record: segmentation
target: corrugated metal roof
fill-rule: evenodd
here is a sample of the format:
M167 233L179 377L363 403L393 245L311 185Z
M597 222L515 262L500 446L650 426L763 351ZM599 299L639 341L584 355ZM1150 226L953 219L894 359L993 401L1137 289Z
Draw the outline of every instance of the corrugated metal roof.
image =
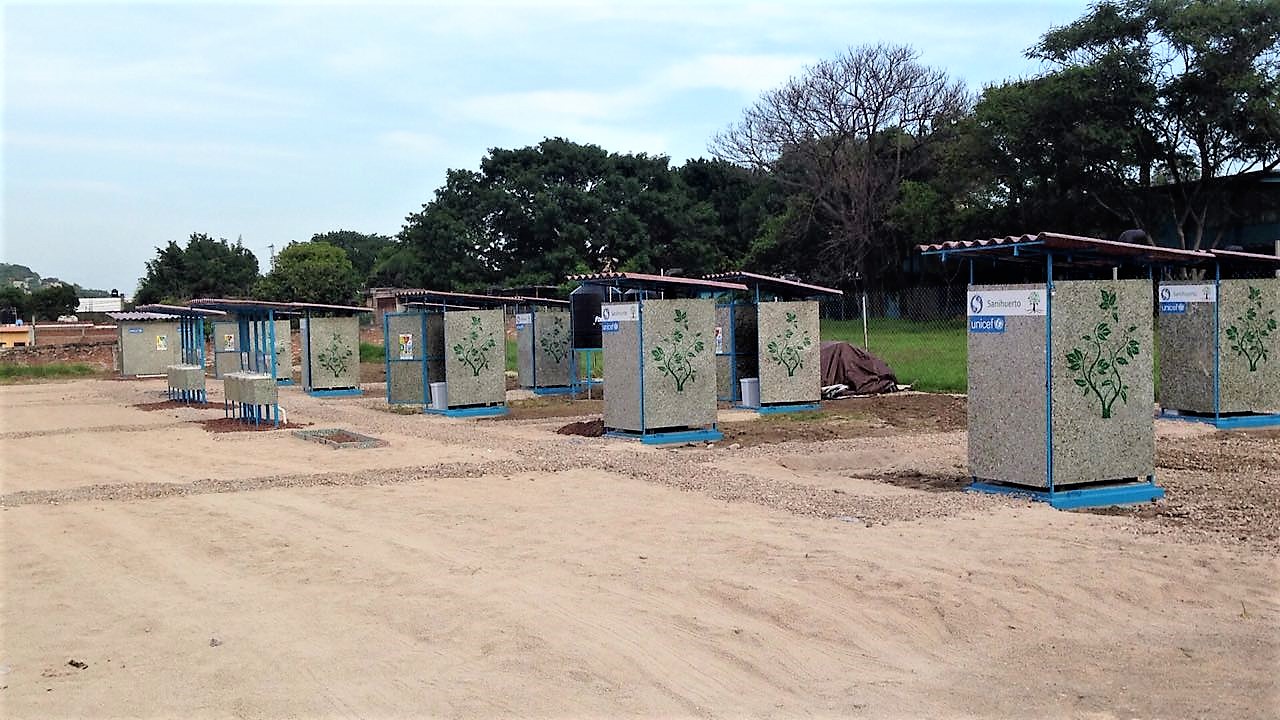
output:
M171 305L155 303L137 306L136 310L147 312L156 312L164 314L195 316L222 316L227 314L224 311L186 307L188 306Z
M739 281L749 286L754 285L764 286L796 292L800 294L817 294L844 295L841 290L809 284L777 277L743 271L728 272L705 275L705 279L716 280Z
M1259 264L1280 266L1280 255L1269 255L1254 253L1213 249L1208 251L1212 255L1218 260L1235 265L1244 265Z
M735 290L747 290L747 286L737 283L684 277L624 272L615 272L611 273L602 273L571 275L567 280L585 283L612 284L622 286L644 287L665 286L712 289Z
M519 303L522 298L514 297L500 296L419 289L400 289L396 291L396 297L404 299L413 298L423 301L433 298L438 298L443 302L437 303L425 302L419 303L435 305L449 304L453 301L461 301L491 307Z
M1037 248L1058 251L1077 251L1085 258L1093 258L1096 265L1098 259L1128 259L1147 264L1195 265L1212 260L1212 255L1205 252L1129 243L1056 233L1042 232L1033 234L919 245L918 249L922 252L931 254L955 252L967 253L1016 254L1022 248Z
M106 313L107 316L114 320L128 322L155 321L176 321L178 316L171 314L148 312L129 311L127 312L120 312Z
M289 302L278 302L247 299L203 298L190 301L189 307L200 309L216 309L234 313L239 312L264 312L271 311L297 314L312 310L349 312L347 313L373 312L370 308L359 306L336 305L315 303Z

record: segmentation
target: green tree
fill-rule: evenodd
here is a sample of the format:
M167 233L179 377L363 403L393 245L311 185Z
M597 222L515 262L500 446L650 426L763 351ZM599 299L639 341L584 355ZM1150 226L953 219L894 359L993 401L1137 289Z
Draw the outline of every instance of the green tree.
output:
M312 243L323 242L341 248L347 255L362 282L368 280L381 253L392 244L392 239L386 235L362 233L348 230L338 230L329 232L314 234L311 239Z
M1175 231L1182 247L1195 249L1217 243L1206 231L1231 213L1231 190L1222 180L1250 171L1275 169L1280 161L1280 67L1276 41L1280 36L1280 5L1274 0L1123 0L1097 3L1078 21L1050 30L1028 54L1045 62L1050 70L1038 77L988 88L976 109L976 128L982 140L973 158L991 171L997 192L1005 190L1008 203L1022 207L1021 216L1037 220L1021 226L1033 229L1051 224L1080 231L1167 226Z
M811 66L746 109L740 122L713 138L710 151L718 158L767 171L787 189L798 225L790 223L780 226L808 234L815 223L821 228L807 254L817 256L826 277L836 279L897 272L909 249L903 239L886 232L886 219L905 180L914 179L933 163L932 147L943 139L969 107L970 99L962 84L918 62L918 52L907 46L866 45Z
M0 288L0 309L13 308L17 317L26 320L31 320L31 294L18 287L9 286Z
M351 304L357 300L362 283L346 253L340 248L324 242L290 243L277 255L273 269L255 286L254 295L264 300L340 304Z
M146 270L134 299L139 304L162 302L180 302L199 297L242 297L247 295L258 279L258 262L256 257L238 241L234 245L223 239L216 240L203 233L192 233L185 248L172 241L162 248L157 248L156 257L146 263Z
M30 295L30 310L36 320L56 320L59 316L74 314L79 302L76 290L72 285L45 286Z

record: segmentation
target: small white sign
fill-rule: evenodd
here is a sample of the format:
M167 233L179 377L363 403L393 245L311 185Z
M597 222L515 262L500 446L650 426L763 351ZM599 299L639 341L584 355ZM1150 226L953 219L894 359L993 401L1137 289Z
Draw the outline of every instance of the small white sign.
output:
M1216 302L1216 287L1212 284L1189 284L1187 285L1161 285L1159 289L1159 302L1164 303L1211 303Z
M636 303L617 303L613 304L602 304L600 322L636 322L639 318L639 305Z
M518 327L532 324L532 313L517 313L515 316L515 322Z
M967 315L971 317L976 316L1044 316L1046 312L1045 289L1026 289L1023 290L968 291Z

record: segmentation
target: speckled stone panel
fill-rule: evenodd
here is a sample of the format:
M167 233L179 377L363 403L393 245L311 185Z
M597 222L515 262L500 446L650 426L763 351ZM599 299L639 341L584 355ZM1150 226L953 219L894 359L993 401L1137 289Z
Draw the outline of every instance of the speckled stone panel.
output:
M535 335L532 322L516 326L517 374L520 387L531 388L535 386L534 367L534 351Z
M359 326L357 317L314 317L300 321L303 327L304 387L308 389L337 389L359 387Z
M1134 478L1145 479L1154 473L1154 428L1152 283L1148 280L1119 281L1057 281L1052 302L1053 324L1052 375L1053 391L1053 467L1055 486ZM1095 372L1091 377L1102 398L1090 387L1081 388L1075 381L1083 376L1081 371L1072 371L1067 356L1075 347L1081 349L1087 366L1093 366L1097 358L1125 357L1127 364L1115 365L1112 373ZM1103 290L1116 293L1118 320L1101 307ZM1111 332L1100 347L1083 336L1098 337L1100 324L1105 324ZM1129 358L1117 350L1131 340L1137 343L1138 355ZM1116 396L1116 386L1124 386L1125 394ZM1104 417L1108 405L1110 417Z
M445 353L445 370L448 386L448 407L457 407L492 404L505 402L505 323L502 309L446 312L444 316Z
M205 377L204 368L198 365L180 364L167 366L167 387L177 390L186 390L201 391L205 390Z
M810 301L796 302L766 302L758 305L758 354L761 404L816 402L820 399L821 371L818 303Z
M231 372L236 372L240 370L239 331L238 324L231 322L218 322L213 324L213 334L212 339L214 354L214 361L215 377L220 378Z
M1280 412L1280 328L1267 330L1267 320L1274 319L1280 325L1280 279L1222 280L1220 294L1220 361L1221 413L1252 412ZM1252 329L1257 339L1253 342L1243 339ZM1237 340L1230 339L1229 329L1237 328ZM1250 288L1257 291L1258 298L1250 300ZM1256 319L1249 319L1248 312L1252 308Z
M638 432L642 430L640 407L640 323L632 321L619 321L617 332L602 332L602 353L604 365L604 423L607 428Z
M532 347L532 354L536 359L536 383L538 387L556 387L569 385L571 380L571 346L572 336L569 311L554 309L538 309L534 316L534 326L536 342Z
M980 479L1040 487L1047 486L1045 359L1045 316L1008 316L1004 333L968 333L968 450L970 473ZM968 289L975 291L1044 289L1044 284L1020 284L1016 285L975 285Z
M384 345L389 365L388 386L389 400L393 403L426 404L427 400L423 379L423 358L424 354L423 315L417 313L405 316L388 315ZM400 334L409 335L411 347L408 360L401 359L400 342Z
M289 320L275 320L274 325L276 356L276 377L288 379L292 377L292 358L291 325Z
M709 299L677 299L673 300L647 300L642 307L644 370L644 422L646 430L686 427L701 427L715 424L717 410L715 360L713 344L715 313L714 301ZM687 328L676 321L677 313L686 313ZM662 349L664 361L659 361L654 355L655 349ZM672 369L675 374L662 371L664 366ZM671 362L673 356L682 357L681 361ZM702 349L695 349L700 341Z
M148 375L166 375L168 366L179 363L181 359L181 347L178 323L165 321L129 322L117 322L121 374L125 376Z
M1213 413L1214 331L1214 303L1186 303L1186 313L1159 313L1157 339L1160 361L1159 369L1160 383L1159 399L1163 408L1190 412ZM1166 282L1161 285L1204 284L1203 280L1187 282Z

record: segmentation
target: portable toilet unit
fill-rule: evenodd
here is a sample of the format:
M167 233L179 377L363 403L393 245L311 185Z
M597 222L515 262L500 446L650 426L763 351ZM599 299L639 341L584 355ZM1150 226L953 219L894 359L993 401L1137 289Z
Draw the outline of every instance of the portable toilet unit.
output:
M1028 495L1062 508L1143 502L1164 496L1155 483L1154 444L1154 360L1152 267L1161 264L1186 264L1203 259L1200 253L1058 234L1038 234L921 246L924 255L969 259L970 280L967 299L968 357L968 462L974 490ZM975 259L1040 264L1044 282L1001 284L975 283ZM1126 270L1128 279L1114 279L1125 266L1138 270Z
M714 346L715 322L715 300L701 295L716 292L747 291L745 284L633 273L604 273L573 276L568 279L623 292L624 302L606 302L601 305L600 320L605 378L604 423L607 436L636 438L647 444L717 440L723 436L717 429L716 375Z
M544 298L520 297L516 306L515 321L518 378L521 387L527 388L539 395L568 394L574 391L572 324L569 301Z
M507 413L506 398L506 336L504 306L517 303L517 298L428 290L416 290L402 294L407 309L403 312L386 314L383 318L387 352L388 403L422 404L424 412L455 417L495 416Z
M718 398L723 401L735 402L764 414L817 409L821 396L821 347L818 297L843 295L840 290L802 283L794 280L740 271L708 275L706 279L736 282L746 285L748 292L717 294L715 343ZM745 384L755 393L744 401L742 389Z
M121 375L126 377L149 376L166 376L168 366L179 363L182 357L181 348L180 322L178 317L163 313L133 311L106 314L116 323L118 339L117 368Z
M207 402L206 371L206 349L205 320L225 316L222 311L195 309L177 305L151 304L139 306L138 310L169 315L177 318L179 324L180 352L179 362L166 367L169 399L184 402Z
M1280 278L1275 277L1280 265L1279 256L1212 250L1204 267L1206 278L1193 280L1162 280L1159 285L1160 404L1162 417L1210 423L1221 429L1280 426Z
M359 396L362 392L360 385L360 341L359 316L372 310L366 307L308 303L289 303L291 309L301 315L299 322L301 346L303 391L314 396Z

